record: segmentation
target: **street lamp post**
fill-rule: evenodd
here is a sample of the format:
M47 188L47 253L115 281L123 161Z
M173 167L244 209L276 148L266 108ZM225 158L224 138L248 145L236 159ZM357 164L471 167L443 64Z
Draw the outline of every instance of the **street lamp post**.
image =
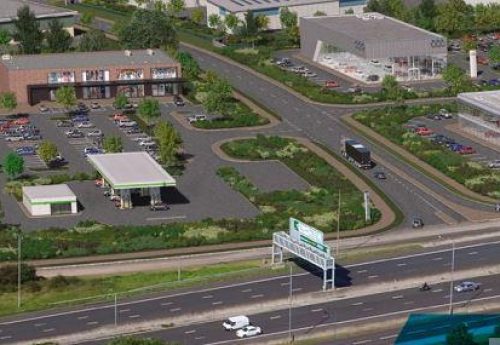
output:
M340 239L340 216L341 198L341 192L339 188L338 210L337 211L338 215L337 228L336 255L336 259L337 259L339 255Z
M22 260L22 255L21 251L22 245L22 235L21 231L17 231L17 243L18 269L17 294L17 308L19 309L21 306L21 294L22 274L22 264L21 266Z
M453 288L454 283L454 279L455 261L455 244L453 240L452 243L452 248L451 267L450 287L449 312L450 316L454 315L453 314L453 296L454 286Z
M294 342L292 331L292 314L293 296L293 292L292 279L293 275L292 273L293 267L294 266L290 265L289 284L289 310L288 321L289 321L288 325L289 333L289 337L290 343Z

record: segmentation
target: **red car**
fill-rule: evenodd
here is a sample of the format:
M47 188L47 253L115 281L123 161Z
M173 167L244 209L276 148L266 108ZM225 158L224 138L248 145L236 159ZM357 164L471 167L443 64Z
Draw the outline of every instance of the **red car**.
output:
M474 154L475 152L475 151L472 147L468 146L466 146L462 147L459 151L459 154L465 155L468 154Z
M485 56L477 56L477 62L478 64L487 65L489 64L489 59Z
M121 113L117 113L113 115L113 120L116 121L127 121L129 120L128 116Z
M336 81L330 80L329 81L325 81L324 87L325 86L327 88L336 88L340 86Z
M415 133L421 136L425 136L433 134L433 131L430 129L426 127L420 127L415 130Z
M27 125L31 122L30 121L29 118L25 117L22 117L12 121L12 124L16 126Z

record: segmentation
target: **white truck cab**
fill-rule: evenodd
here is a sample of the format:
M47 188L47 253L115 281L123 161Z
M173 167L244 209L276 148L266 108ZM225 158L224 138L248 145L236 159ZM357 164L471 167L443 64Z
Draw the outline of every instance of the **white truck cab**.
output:
M233 330L237 330L250 325L250 322L248 317L241 315L239 316L229 317L228 319L224 321L222 325L223 325L224 329L228 331Z

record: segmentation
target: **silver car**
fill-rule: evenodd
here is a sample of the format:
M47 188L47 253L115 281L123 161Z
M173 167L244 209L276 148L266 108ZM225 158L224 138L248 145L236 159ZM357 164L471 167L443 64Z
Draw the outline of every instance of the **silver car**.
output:
M500 168L500 160L493 160L488 163L488 167L491 168Z
M477 290L480 288L480 284L474 282L466 281L464 282L463 282L454 287L454 290L459 293L464 292L472 292Z

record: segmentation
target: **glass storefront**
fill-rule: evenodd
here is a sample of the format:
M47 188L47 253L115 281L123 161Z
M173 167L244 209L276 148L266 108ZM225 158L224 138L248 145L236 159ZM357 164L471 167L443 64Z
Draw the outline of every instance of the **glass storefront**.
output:
M151 69L151 73L152 79L172 79L177 77L177 69L174 67L170 68L153 68Z
M86 99L99 99L110 98L110 87L104 86L95 86L91 87L83 87L83 98Z
M117 94L124 93L127 97L131 98L135 98L144 97L145 93L144 92L144 85L133 85L131 86L118 86L117 89Z
M169 83L164 83L162 84L153 84L152 87L152 96L162 96L171 95L173 92L173 85Z
M123 69L119 71L117 80L139 80L144 78L144 74L142 69Z
M75 82L75 73L71 71L60 71L56 72L50 72L48 75L48 83L51 84L60 83L64 83Z
M109 71L107 70L97 69L99 70L87 70L83 72L82 73L82 80L83 82L90 81L109 81Z

